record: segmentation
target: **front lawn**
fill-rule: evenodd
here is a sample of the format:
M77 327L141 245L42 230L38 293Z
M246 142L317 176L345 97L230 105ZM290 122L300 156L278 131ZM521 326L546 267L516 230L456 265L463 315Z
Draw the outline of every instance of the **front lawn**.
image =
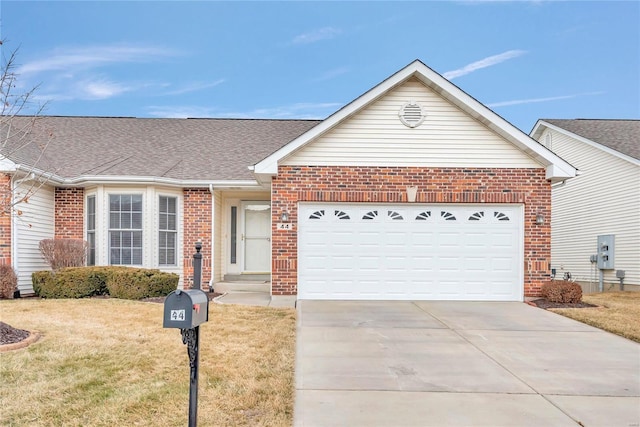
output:
M583 301L598 306L593 308L558 308L549 310L590 325L613 333L635 341L640 342L640 292L623 291L625 292L610 292L589 294L583 295Z
M0 424L11 426L182 426L187 425L189 393L189 365L187 351L178 329L162 329L163 304L112 299L46 300L22 299L0 301L0 320L16 328L39 331L43 337L29 348L0 353ZM295 310L210 304L209 322L201 326L198 421L201 426L283 426L292 424L294 387Z

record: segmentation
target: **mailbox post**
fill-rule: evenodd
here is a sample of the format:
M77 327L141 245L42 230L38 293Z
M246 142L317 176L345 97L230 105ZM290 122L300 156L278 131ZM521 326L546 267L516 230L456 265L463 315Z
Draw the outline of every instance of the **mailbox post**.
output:
M180 328L183 344L187 344L187 350L189 359L190 371L189 414L188 427L196 427L197 423L198 375L199 363L199 325L208 321L208 295L199 288L199 279L194 285L198 287L197 289L181 290L172 291L165 299L164 307L163 328ZM196 246L197 252L193 259L196 261L196 254L201 258L199 243Z

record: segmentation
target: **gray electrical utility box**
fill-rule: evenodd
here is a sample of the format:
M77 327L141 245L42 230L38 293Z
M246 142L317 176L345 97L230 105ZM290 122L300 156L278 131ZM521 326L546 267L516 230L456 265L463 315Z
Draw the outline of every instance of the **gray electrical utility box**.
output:
M597 268L603 270L614 269L614 257L615 235L599 235L597 238Z
M203 323L208 321L208 299L207 295L204 291L197 289L192 289L188 290L177 290L170 293L166 298L164 304L164 309L163 328L170 328L191 329L196 327Z

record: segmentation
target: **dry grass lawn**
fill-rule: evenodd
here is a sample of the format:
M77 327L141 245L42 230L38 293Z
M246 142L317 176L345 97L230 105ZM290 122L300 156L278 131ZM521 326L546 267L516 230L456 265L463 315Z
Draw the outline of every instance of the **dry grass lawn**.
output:
M14 327L41 332L44 338L24 349L0 353L0 424L8 426L185 426L188 418L189 370L187 351L178 329L162 329L163 304L110 299L54 300L21 300L0 301L0 320ZM201 326L198 422L201 426L287 426L292 424L294 383L295 310L210 304L209 322Z
M589 294L583 295L583 301L599 306L594 308L560 309L551 309L549 310L590 325L613 333L635 341L640 343L640 292L634 292L627 291L623 292L610 292Z

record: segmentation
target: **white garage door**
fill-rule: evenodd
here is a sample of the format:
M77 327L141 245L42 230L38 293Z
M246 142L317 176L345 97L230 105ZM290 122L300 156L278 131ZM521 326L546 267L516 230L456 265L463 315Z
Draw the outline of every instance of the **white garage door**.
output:
M523 297L522 205L452 205L320 204L300 203L298 219L298 299L479 300L521 301Z

